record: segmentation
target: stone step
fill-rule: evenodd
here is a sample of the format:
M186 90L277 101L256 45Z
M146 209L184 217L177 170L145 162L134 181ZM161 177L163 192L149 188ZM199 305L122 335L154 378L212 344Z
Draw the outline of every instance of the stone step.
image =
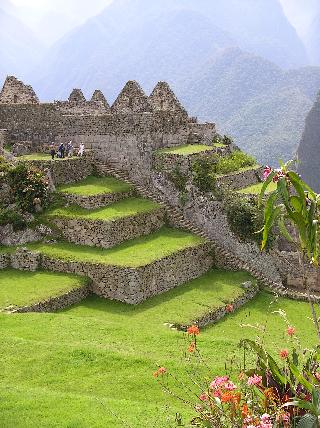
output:
M41 252L41 267L48 270L61 272L76 273L88 276L92 281L92 291L104 298L113 299L132 304L137 304L152 296L159 294L200 276L209 270L214 265L210 252L211 245L197 236L175 229L163 228L161 230L146 237L133 240L109 249L103 249L64 243L46 244L41 243L28 245L29 250Z
M93 210L88 210L75 206L65 207L52 210L47 215L49 219L54 225L60 229L64 238L69 242L81 245L95 246L105 248L110 248L119 244L125 241L149 234L158 230L164 225L165 220L165 209L152 201L140 198L129 198L115 203L106 207Z
M93 209L109 205L126 198L134 196L135 192L134 187L130 184L112 177L100 177L88 176L85 180L69 185L65 185L58 187L57 191L71 204L74 204L87 209Z

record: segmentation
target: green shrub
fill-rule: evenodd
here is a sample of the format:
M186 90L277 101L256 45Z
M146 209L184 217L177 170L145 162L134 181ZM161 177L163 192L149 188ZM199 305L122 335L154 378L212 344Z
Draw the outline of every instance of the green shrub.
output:
M179 190L180 192L184 192L188 181L188 177L183 173L178 165L176 165L172 171L168 174L170 181L172 181L172 182L178 191Z
M229 173L234 172L242 168L253 166L257 164L255 158L239 150L237 150L227 156L220 157L216 165L215 172L218 174L225 174Z
M7 173L9 170L11 166L10 165L6 160L4 157L0 156L0 173Z
M0 225L12 224L14 230L20 230L22 229L26 226L26 222L23 217L20 213L14 210L10 209L0 209Z
M263 226L263 211L258 208L257 202L253 199L243 197L230 193L225 200L224 206L231 229L242 241L254 241L260 243L262 236L262 232L256 233L261 230ZM271 244L271 237L270 242Z
M201 158L193 162L192 166L193 180L193 184L198 187L200 191L205 192L211 192L215 190L215 171L217 159L218 159L216 155L213 155L209 157Z
M29 167L25 164L22 163L9 170L8 177L9 175L9 183L12 188L18 205L23 211L30 212L36 212L36 202L38 202L43 209L47 207L49 198L48 183L46 176L42 171L34 167Z

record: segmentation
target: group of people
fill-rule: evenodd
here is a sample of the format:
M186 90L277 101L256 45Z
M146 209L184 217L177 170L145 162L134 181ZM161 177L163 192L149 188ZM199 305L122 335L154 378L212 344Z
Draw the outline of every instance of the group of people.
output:
M71 139L66 145L66 147L62 142L59 146L57 150L54 143L51 143L50 148L50 154L52 159L56 158L54 157L61 158L72 157L74 152L74 147ZM77 156L81 157L83 156L85 147L83 143L80 143L79 148L77 154Z

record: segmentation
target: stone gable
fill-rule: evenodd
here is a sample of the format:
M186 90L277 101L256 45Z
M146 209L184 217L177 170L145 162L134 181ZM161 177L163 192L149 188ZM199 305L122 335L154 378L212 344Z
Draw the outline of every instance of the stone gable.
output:
M128 81L115 101L111 108L113 113L123 114L130 113L136 113L151 112L152 108L146 95L139 84L135 81Z
M39 100L33 89L30 85L26 85L15 77L13 76L8 76L5 81L4 85L0 94L0 104L38 104Z
M153 109L155 110L168 111L180 113L187 116L187 112L181 104L172 90L169 85L165 82L159 82L153 90L149 98L150 103Z

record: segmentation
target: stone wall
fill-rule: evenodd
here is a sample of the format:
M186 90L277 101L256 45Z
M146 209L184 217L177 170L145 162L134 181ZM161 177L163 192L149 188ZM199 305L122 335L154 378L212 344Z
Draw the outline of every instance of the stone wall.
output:
M48 154L48 160L29 160L28 164L36 167L44 171L49 170L51 174L51 177L55 185L77 182L82 180L93 173L93 163L90 157L57 159L51 160Z
M86 196L82 195L71 194L65 193L60 193L65 199L69 204L73 204L78 205L86 209L93 209L107 206L119 201L123 199L129 198L135 195L134 189L133 189L126 192L106 193L99 194Z
M259 182L262 178L263 171L263 167L259 167L247 170L228 174L221 176L216 177L216 185L219 187L228 187L231 189L236 190L250 186Z
M120 218L113 221L104 221L80 219L78 218L73 219L65 217L59 217L50 219L61 231L65 239L73 243L81 245L98 246L98 247L109 248L119 244L125 241L149 234L161 228L164 224L164 208L159 208L147 213L144 213L133 216Z
M6 79L3 87L0 94L0 104L35 104L39 103L38 97L36 95L31 86L25 84L17 79L13 76L8 76Z
M243 290L244 288L243 294L231 301L225 302L225 305L214 309L208 312L202 316L189 322L191 323L188 325L176 324L172 325L171 328L175 328L179 330L186 331L189 325L190 325L196 325L200 328L203 328L209 325L216 323L230 313L226 310L226 305L229 304L233 306L233 310L237 310L247 303L255 297L259 291L259 287L255 284L249 281L242 284Z
M20 230L14 231L11 223L6 225L0 226L0 245L6 245L10 246L19 245L24 245L24 244L40 240L42 236L41 235L38 230L34 229L27 228Z
M63 309L80 302L84 299L90 294L90 290L88 286L84 286L82 287L78 287L66 293L56 297L52 297L43 301L37 303L11 310L10 313L18 313L41 312L54 312Z
M92 291L102 297L114 300L118 300L130 304L137 304L151 297L159 294L200 276L209 270L212 266L213 262L212 257L208 255L210 247L207 243L196 247L190 248L183 250L168 257L152 263L146 266L135 268L129 268L112 266L101 264L93 264L84 262L66 261L53 259L45 255L42 256L42 268L49 270L61 272L75 273L87 276L92 279Z
M39 252L30 251L26 248L18 248L15 253L10 254L10 263L11 267L18 270L33 271L38 270L41 264L41 256Z

